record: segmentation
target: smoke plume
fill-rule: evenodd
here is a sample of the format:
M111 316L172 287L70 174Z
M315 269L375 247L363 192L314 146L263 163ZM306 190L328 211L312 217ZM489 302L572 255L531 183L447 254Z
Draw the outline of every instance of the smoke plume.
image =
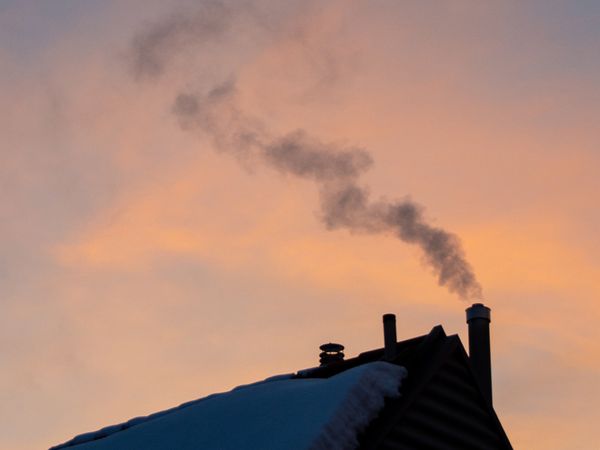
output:
M392 235L405 242L416 245L422 250L426 264L430 266L438 279L438 283L464 299L482 298L482 290L465 255L458 237L438 227L432 226L425 220L422 207L407 198L397 201L373 200L367 187L361 183L361 177L373 164L373 158L365 149L324 142L299 129L280 136L272 135L265 123L239 110L235 80L226 80L204 93L181 92L176 95L172 110L184 130L197 130L209 138L217 151L229 154L241 160L259 161L283 174L313 181L318 186L322 221L329 230L344 229L358 233L383 233ZM163 69L161 55L176 51L183 41L192 36L211 36L224 30L223 18L232 14L230 10L212 7L211 14L179 21L171 18L142 33L134 42L134 64L140 73L156 75Z
M156 78L164 72L166 65L174 53L172 49L179 49L195 43L204 43L224 35L230 27L236 11L224 3L213 1L199 2L194 11L182 11L174 13L136 35L132 44L132 70L136 79L151 78Z

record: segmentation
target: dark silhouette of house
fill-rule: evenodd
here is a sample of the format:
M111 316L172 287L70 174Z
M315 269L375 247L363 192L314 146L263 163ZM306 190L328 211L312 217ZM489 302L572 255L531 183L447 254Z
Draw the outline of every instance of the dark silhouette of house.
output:
M408 376L401 386L401 398L388 400L378 416L359 437L360 448L366 450L401 450L452 449L462 450L477 449L513 449L492 406L489 334L490 310L479 303L467 309L471 358L467 354L458 335L446 335L441 325L435 326L429 334L395 343L395 318L390 315L383 316L386 335L386 348L364 352L355 358L333 362L298 375L309 377L328 377L357 366L382 359L407 368Z
M352 359L344 359L343 346L329 343L321 346L320 366L305 370L246 388L236 389L216 399L212 396L166 411L80 436L53 449L67 448L71 450L106 449L145 449L232 448L215 440L203 441L199 433L212 433L221 426L229 433L245 433L249 437L239 436L233 448L262 450L275 449L309 449L420 450L435 449L480 450L513 449L492 406L489 325L490 309L481 304L475 304L467 309L470 355L469 357L457 335L446 335L441 325L435 326L428 334L399 342L396 338L395 316L388 314L384 316L384 347L362 353ZM342 400L333 414L322 412L328 401L309 400L311 390L322 389L316 398L344 384L354 388L345 390L345 397L361 397ZM394 387L399 395L381 395L380 400L370 401L370 385L386 382L385 376L401 378ZM224 402L218 419L210 410L202 417L192 411L210 408L211 403ZM256 439L257 435L285 433L283 423L293 431L288 438ZM318 439L308 436L300 437L303 426L315 428ZM196 421L182 427L186 411L196 415ZM126 441L126 433L134 429L138 438ZM165 433L172 434L166 444L160 444L160 436ZM282 392L275 402L269 395L271 390ZM329 417L321 426L319 420L310 420L320 415ZM285 419L299 405L294 419ZM251 389L260 391L258 395L267 395L267 401L257 396ZM355 389L361 379L367 388ZM260 404L267 413L252 410ZM369 410L367 415L359 419L361 409ZM319 428L327 428L325 440ZM250 425L236 423L247 419ZM342 416L332 421L330 415ZM372 376L365 382L364 373ZM214 419L217 423L205 424Z

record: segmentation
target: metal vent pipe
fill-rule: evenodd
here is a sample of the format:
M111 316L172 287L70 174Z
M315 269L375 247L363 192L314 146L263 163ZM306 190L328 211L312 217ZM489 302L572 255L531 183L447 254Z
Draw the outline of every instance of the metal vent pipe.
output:
M384 338L384 359L388 361L392 361L396 355L396 345L397 341L396 326L396 316L393 314L383 314Z
M471 363L482 389L490 404L492 404L492 386L491 363L490 336L491 309L480 303L476 303L466 309L466 318L468 326L469 342L469 355Z

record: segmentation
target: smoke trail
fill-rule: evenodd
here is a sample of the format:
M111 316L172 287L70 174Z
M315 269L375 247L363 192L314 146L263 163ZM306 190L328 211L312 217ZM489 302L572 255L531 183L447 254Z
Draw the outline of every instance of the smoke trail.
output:
M360 184L360 176L374 164L371 155L364 149L323 142L300 129L281 136L273 136L261 121L242 112L238 106L235 81L229 79L203 94L184 92L176 96L172 110L185 130L197 130L211 139L215 149L243 160L259 161L284 174L312 180L318 185L322 220L328 229L347 229L353 232L391 234L405 242L419 246L423 253L425 262L432 268L438 279L438 283L464 299L482 298L482 290L465 256L458 236L428 224L423 215L423 208L409 199L397 201L372 200L368 188ZM145 61L141 66L151 74L161 64L154 64L156 56L167 50L176 51L183 35L206 36L222 28L214 26L212 15L210 20L185 21L175 26L172 18L145 32L146 39L136 40L138 57L133 61Z
M223 3L215 1L199 2L194 11L184 11L176 13L149 27L134 37L132 45L132 70L136 79L149 78L155 78L161 75L173 54L173 49L187 46L196 42L205 42L224 35L231 25L235 11Z
M422 207L407 199L398 202L372 201L367 188L359 184L360 175L372 166L373 161L371 155L363 149L339 146L322 142L300 129L280 137L272 137L259 122L244 115L236 107L234 82L228 82L213 89L203 96L187 93L178 95L173 106L173 111L185 129L198 129L210 137L218 150L247 158L258 159L282 173L316 181L319 187L322 219L328 229L345 228L353 232L374 233L391 233L405 242L418 245L425 255L425 260L433 269L438 278L438 282L463 298L478 298L482 296L481 288L469 264L466 260L458 237L441 229L430 225L424 220Z

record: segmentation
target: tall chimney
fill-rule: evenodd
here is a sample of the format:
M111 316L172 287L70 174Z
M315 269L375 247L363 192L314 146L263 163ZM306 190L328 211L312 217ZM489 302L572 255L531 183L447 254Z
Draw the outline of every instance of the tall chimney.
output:
M396 316L393 314L383 314L384 338L384 360L390 361L394 359L396 355L396 345L397 341L396 328Z
M471 363L485 395L492 405L491 357L490 346L490 331L491 309L480 303L476 303L466 309L466 318L468 326L469 342L469 355Z

